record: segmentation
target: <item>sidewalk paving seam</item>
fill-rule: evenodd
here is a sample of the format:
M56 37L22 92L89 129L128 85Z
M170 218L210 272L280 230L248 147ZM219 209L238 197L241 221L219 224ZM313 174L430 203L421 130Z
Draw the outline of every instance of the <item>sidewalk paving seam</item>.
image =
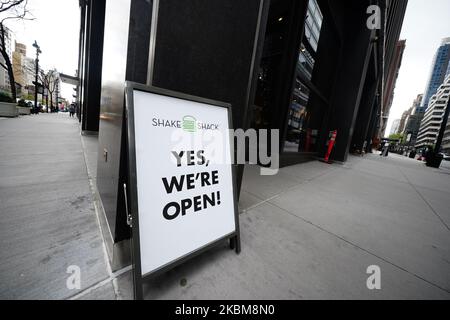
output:
M269 204L294 217L298 219L315 227L320 230L329 234L349 244L354 247L363 251L370 255L371 255L393 266L398 269L407 273L435 287L445 292L450 294L450 290L444 288L406 269L366 249L348 240L343 237L336 234L310 221L296 215L272 202L269 202Z
M395 182L402 184L411 185L412 187L412 184L403 172L401 172L407 181L403 181L390 177L380 177L379 175L358 169L353 167L341 166L342 169L346 170L350 170L376 177L389 180ZM447 193L450 193L440 189L436 189L424 186L420 186L420 188L426 189L431 191ZM450 171L449 173L437 171L433 171L433 173L444 174L450 174ZM377 161L370 159L367 158L366 160L371 161L377 163ZM391 165L394 167L399 169L400 168L396 165ZM446 169L441 169L444 170L448 170ZM335 167L338 168L340 167Z
M104 237L101 229L101 225L99 216L98 207L96 203L97 200L95 192L95 187L93 179L89 171L88 161L86 153L86 147L82 138L81 132L80 133L79 137L83 153L83 158L86 169L86 173L88 178L89 185L89 189L93 198L96 218L98 231L99 231L102 241L103 257L105 261L106 269L108 276L105 283L97 287L101 287L105 284L112 280L112 284L114 293L116 300L119 298L119 289L117 283L113 277L114 275L109 259ZM81 126L79 130L81 131Z
M408 182L403 181L390 177L381 177L380 175L357 169L358 168L350 167L345 167L344 170L349 170L354 171L363 174L371 175L370 176L379 178L384 180L385 179L390 181L399 183L404 184L408 184Z
M249 211L258 207L266 203L270 203L270 201L280 197L285 194L296 189L297 188L301 186L311 182L330 173L337 168L333 167L332 170L324 172L318 175L311 178L305 180L285 190L280 193L268 198L264 200L261 199L260 196L256 195L248 190L243 190L261 201L245 209L244 209L239 213L244 214L246 214L248 210Z
M7 189L30 186L51 185L52 185L60 183L74 182L85 181L85 178L81 178L77 179L72 179L69 181L65 180L42 182L31 183L27 183L10 186L0 186L0 189L4 188Z
M67 297L66 300L76 300L88 294L94 290L102 287L110 282L110 277L108 277L104 279L99 281L100 282L95 283L76 294L72 296Z
M424 189L430 191L437 192L441 193L450 194L450 190L448 191L440 189L436 189L425 186L420 185L417 187L421 187L419 188ZM412 185L412 183L407 183L410 184Z
M438 218L441 222L447 229L449 232L450 230L450 228L445 222L442 218L435 210L432 206L425 198L416 187L415 185L410 182L410 181L401 169L400 167L396 166L397 168L402 174L408 182L409 184L415 191L420 197L427 205L431 210ZM442 191L440 190L435 190L438 191Z
M47 200L39 201L40 204L44 204L46 203L53 202L56 200L66 200L73 199L72 195L67 197L62 197L60 198ZM34 203L28 203L20 205L15 205L15 204L3 207L2 208L2 209L19 208L28 207L26 206L34 205ZM46 212L42 212L45 213L43 214L52 212L54 211L50 211ZM75 180L77 181L81 181L85 179L80 179L82 180ZM7 188L5 187L0 187L0 191L1 189L2 188Z
M381 177L380 175L373 173L357 169L353 165L349 164L349 166L341 166L342 169L346 170L350 170L355 171L360 173L369 175L373 177L381 178L382 179L386 179L395 182L403 184L408 184L408 182L395 179L396 178L388 177ZM365 160L370 161L376 163L378 163L379 162L368 158L365 158Z
M92 285L78 293L72 296L67 298L67 300L76 300L92 292L92 291L102 287L106 285L111 282L112 282L114 288L114 283L117 278L128 272L132 270L132 266L130 265L126 267L124 267L124 268L112 273L106 278ZM115 291L117 301L118 300L120 300L118 295L117 295Z

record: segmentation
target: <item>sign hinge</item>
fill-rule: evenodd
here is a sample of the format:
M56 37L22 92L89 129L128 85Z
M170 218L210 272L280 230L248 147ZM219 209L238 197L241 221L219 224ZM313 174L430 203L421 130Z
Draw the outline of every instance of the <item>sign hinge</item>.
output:
M125 183L124 182L123 187L125 203L125 207L127 218L127 225L130 227L132 227L132 217L130 213L129 212L128 206L127 191L127 187Z

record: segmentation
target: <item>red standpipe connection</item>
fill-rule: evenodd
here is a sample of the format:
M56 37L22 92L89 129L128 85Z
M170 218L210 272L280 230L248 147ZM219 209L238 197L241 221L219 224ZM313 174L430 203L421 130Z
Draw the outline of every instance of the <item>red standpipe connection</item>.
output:
M337 134L337 130L330 132L331 136L330 140L329 140L327 153L326 153L324 161L327 163L331 163L329 161L330 156L336 141Z

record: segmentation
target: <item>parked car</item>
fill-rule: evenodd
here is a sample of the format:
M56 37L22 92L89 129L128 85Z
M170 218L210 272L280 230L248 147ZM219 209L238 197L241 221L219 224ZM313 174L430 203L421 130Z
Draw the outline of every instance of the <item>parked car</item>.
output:
M443 155L443 160L448 161L450 161L450 155L449 155L445 153L441 153L442 157Z

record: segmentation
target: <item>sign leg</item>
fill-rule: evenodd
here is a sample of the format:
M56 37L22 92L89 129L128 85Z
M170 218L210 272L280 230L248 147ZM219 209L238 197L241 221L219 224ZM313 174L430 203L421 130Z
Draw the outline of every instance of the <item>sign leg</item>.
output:
M230 248L231 250L235 250L238 255L241 251L241 248L240 237L237 235L231 238L230 239Z
M240 254L241 250L241 246L240 235L237 235L235 238L236 245L235 252L236 250L236 254Z
M236 242L235 244L236 237L233 237L229 239L230 244L228 245L230 245L230 249L233 250L234 250L236 246Z

